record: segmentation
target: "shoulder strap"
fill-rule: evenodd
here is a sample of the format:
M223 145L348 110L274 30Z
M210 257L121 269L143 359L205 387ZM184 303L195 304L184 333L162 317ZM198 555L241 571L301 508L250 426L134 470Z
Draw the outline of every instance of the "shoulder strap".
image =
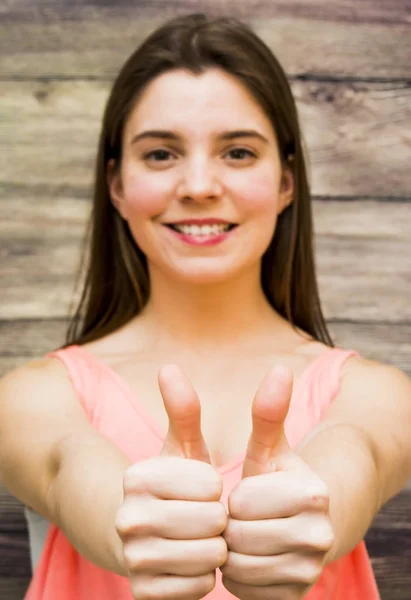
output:
M51 352L47 354L47 358L56 358L62 362L67 370L75 392L81 403L91 423L94 423L97 397L96 389L99 378L98 370L93 360L90 360L88 354L83 352L79 346L72 345L62 349Z
M347 350L339 348L334 348L320 356L311 375L311 394L312 406L315 408L317 420L321 420L330 405L339 392L341 380L340 379L341 369L346 360L354 356L360 356L355 350Z

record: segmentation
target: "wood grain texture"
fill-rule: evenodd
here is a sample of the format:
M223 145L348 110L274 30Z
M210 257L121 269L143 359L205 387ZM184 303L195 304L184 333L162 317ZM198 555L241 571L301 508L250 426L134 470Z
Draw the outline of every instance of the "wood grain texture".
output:
M328 199L313 201L316 236L315 243L320 290L327 319L345 319L377 322L381 320L385 322L411 321L411 241L409 233L411 226L411 202L386 202L359 198L354 202ZM83 190L47 187L4 186L0 196L0 254L3 264L0 274L0 286L2 290L2 301L0 307L0 319L55 317L65 317L74 298L73 291L90 204Z
M86 0L82 2L65 0L3 0L1 13L4 18L14 21L29 20L37 22L48 22L58 19L80 21L120 16L165 19L171 15L205 11L221 14L232 11L237 15L254 15L258 17L268 17L271 13L276 16L303 17L309 19L327 21L341 21L353 23L409 23L411 8L408 0L391 0L388 5L385 0L347 0L330 4L323 0L252 0L240 4L235 0L200 0L193 3L186 0L174 0L171 6L168 0L120 0L114 3L109 0Z
M411 552L411 490L404 490L382 508L368 532L365 539L372 562L382 600L410 600L411 578L409 567Z
M113 77L143 38L165 19L195 11L230 14L250 23L277 55L291 80L310 159L319 285L324 308L336 345L357 350L365 357L394 365L411 374L411 186L408 173L411 156L411 5L409 0L250 0L242 3L237 0L102 0L3 0L0 5L0 143L4 149L0 170L0 376L62 344L84 228L90 208L90 193L100 121ZM404 490L381 509L366 537L382 600L411 600L411 479ZM0 600L22 600L31 577L27 533L21 504L0 484Z
M411 163L411 88L405 83L372 84L294 81L292 87L298 107L312 172L312 192L317 195L341 195L410 196L411 189L408 175L404 165ZM0 100L0 112L6 125L0 129L0 144L7 146L8 152L4 155L0 178L3 183L18 185L23 182L27 185L74 185L88 190L93 178L93 170L101 119L110 86L107 82L85 81L72 82L58 81L47 82L29 81L3 82Z
M411 78L411 10L408 0L346 0L342 2L315 1L257 0L242 2L235 0L201 0L193 4L185 0L141 0L137 3L133 0L117 2L54 0L2 0L0 27L0 70L6 78L60 77L105 77L111 79L123 62L148 33L169 17L200 11L232 15L248 22L276 53L290 76L374 78L407 79Z
M1 600L23 600L24 596L26 592L30 581L30 577L0 577L0 596Z
M386 324L380 323L366 323L345 321L330 321L328 325L335 344L343 348L356 350L364 357L381 362L391 364L411 374L411 323ZM30 360L44 356L46 353L63 345L67 324L67 319L45 319L0 320L0 376L25 363Z

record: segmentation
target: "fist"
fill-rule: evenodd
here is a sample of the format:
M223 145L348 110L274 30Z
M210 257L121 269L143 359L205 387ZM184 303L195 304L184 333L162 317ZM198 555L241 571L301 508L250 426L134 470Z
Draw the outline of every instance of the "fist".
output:
M229 496L229 521L224 536L229 550L227 560L222 569L224 586L234 595L243 600L301 600L319 578L323 569L325 558L333 543L333 533L329 512L329 493L326 485L289 446L284 431L284 422L288 412L292 390L292 373L287 369L272 369L261 384L254 399L252 410L253 427L243 467L243 478Z
M219 500L222 493L222 477L209 463L209 455L201 431L201 410L200 403L192 385L177 367L168 364L159 370L159 385L169 420L169 430L160 456L136 463L127 470L124 479L124 498L116 519L116 530L123 543L124 560L134 599L201 599L215 587L215 570L227 560L227 546L222 534L227 524L226 508Z

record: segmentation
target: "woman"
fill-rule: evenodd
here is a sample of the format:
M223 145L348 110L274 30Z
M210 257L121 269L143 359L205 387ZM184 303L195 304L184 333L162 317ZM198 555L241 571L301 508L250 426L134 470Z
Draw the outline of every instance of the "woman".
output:
M411 474L411 385L398 369L363 359L353 351L334 348L320 309L313 258L310 199L295 104L284 72L268 48L246 26L230 18L212 20L201 14L173 20L152 34L127 61L113 85L104 116L97 161L90 245L83 296L69 330L66 346L7 375L1 383L0 434L1 475L12 493L50 524L26 599L31 600L167 598L253 599L368 600L379 598L363 538L379 508L402 487Z

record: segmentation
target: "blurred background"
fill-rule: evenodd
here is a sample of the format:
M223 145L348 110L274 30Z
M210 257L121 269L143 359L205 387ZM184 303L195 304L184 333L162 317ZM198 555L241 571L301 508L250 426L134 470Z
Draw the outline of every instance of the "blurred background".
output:
M393 364L411 374L411 2L407 0L135 0L2 0L0 8L0 291L0 375L62 344L90 205L96 145L104 106L113 80L119 68L143 38L167 18L192 12L234 15L250 24L278 56L287 73L296 99L309 158L313 200L318 275L324 311L336 344L359 351L366 357ZM383 600L411 600L411 487L411 483L381 510L366 538ZM21 505L0 485L0 600L22 600L31 576L27 532Z

